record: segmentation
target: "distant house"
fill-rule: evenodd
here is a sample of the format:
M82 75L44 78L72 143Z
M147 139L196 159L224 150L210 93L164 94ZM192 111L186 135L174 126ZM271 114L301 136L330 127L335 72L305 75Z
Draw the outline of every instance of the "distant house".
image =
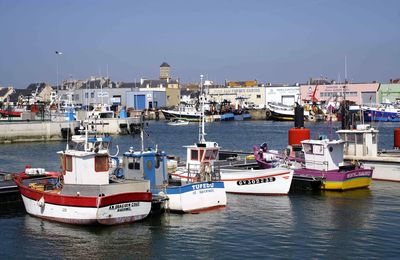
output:
M4 88L6 87L2 88L0 86L0 102L6 102L10 95L14 92L14 88L10 86L11 87Z

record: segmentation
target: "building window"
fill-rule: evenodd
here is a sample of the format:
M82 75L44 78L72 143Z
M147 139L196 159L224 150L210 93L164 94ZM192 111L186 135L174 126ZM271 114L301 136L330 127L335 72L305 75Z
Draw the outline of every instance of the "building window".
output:
M74 100L77 101L79 101L79 94L75 94L74 96Z
M85 94L85 99L88 99L89 95L89 93L87 91Z
M256 95L256 98L261 98L261 95Z
M91 92L91 98L94 98L95 94L94 92Z

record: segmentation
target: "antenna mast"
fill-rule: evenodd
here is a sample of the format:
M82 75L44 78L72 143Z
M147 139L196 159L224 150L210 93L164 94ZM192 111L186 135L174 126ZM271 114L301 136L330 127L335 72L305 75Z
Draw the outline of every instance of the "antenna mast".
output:
M199 93L201 108L201 112L199 126L199 143L204 143L205 141L205 135L206 135L205 131L205 127L204 108L204 97L205 99L203 92L203 75L200 75L200 80L201 78L200 85L200 95Z

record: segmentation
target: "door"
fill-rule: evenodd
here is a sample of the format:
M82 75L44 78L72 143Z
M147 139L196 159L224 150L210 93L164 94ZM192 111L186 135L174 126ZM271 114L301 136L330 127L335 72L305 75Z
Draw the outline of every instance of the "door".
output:
M135 110L144 110L146 108L145 103L146 100L145 95L135 95L134 98L134 106Z

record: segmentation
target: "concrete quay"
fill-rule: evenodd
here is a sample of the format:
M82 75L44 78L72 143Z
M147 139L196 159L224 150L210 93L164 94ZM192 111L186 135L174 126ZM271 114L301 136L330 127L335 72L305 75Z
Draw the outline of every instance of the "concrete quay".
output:
M68 134L71 135L75 133L75 128L79 127L79 122L75 121L68 122L36 121L0 121L0 143L26 142L39 141L47 141L64 140L67 138Z

